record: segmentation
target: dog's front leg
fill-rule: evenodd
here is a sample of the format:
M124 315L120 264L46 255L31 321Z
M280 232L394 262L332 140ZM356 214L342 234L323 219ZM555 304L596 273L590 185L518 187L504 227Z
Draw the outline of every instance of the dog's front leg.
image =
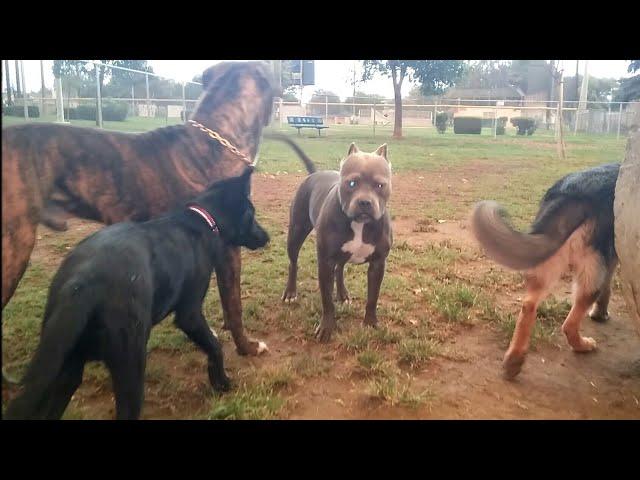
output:
M228 247L223 251L221 261L216 264L216 276L223 312L223 329L230 330L238 352L241 355L256 355L268 349L265 343L248 339L244 333L242 321L242 310L240 284L241 264L241 253L239 247Z
M316 330L315 335L322 342L328 342L336 326L335 313L335 309L332 296L335 274L335 261L325 258L318 255L318 271L319 283L321 294L323 310L323 315L320 324Z
M376 327L377 323L377 304L382 281L384 276L385 266L386 261L383 257L382 259L374 260L370 262L368 270L368 292L365 317L364 322L365 325Z

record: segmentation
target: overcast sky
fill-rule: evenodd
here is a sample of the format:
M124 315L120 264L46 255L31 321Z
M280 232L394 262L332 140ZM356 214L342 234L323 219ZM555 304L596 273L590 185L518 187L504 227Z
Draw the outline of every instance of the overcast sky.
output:
M315 60L315 75L316 85L304 87L303 100L308 100L315 89L320 88L334 92L343 98L352 94L353 67L355 63L360 73L360 63L356 61L334 60ZM155 73L177 80L190 80L209 66L219 62L219 60L150 60L149 62ZM627 70L629 62L625 60L588 60L589 76L618 78L630 76ZM390 78L375 78L363 85L358 85L357 89L365 92L383 95L388 98L393 98L393 88ZM37 91L40 87L40 66L38 60L24 60L24 67L27 87L27 91ZM46 88L51 88L53 84L53 75L51 70L53 61L45 59L44 63ZM561 65L565 70L565 76L575 76L576 60L562 60ZM402 90L404 96L413 86L405 81ZM10 60L11 79L15 83L14 62ZM585 60L580 60L580 75L584 73ZM3 77L1 88L5 89L5 81Z

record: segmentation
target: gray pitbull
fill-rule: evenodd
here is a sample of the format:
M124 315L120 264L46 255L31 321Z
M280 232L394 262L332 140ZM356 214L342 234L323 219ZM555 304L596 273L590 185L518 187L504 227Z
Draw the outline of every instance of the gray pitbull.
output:
M373 153L361 152L353 142L350 146L347 156L341 163L340 171L315 171L315 166L294 142L284 137L271 137L280 139L292 146L304 162L310 174L298 189L291 207L287 246L290 261L288 281L282 299L286 302L294 301L297 296L296 288L297 262L299 251L308 234L315 228L317 236L318 274L323 307L323 316L315 335L323 342L329 341L336 326L335 313L332 296L334 279L336 283L338 301L350 302L343 276L346 262L359 264L368 263L368 292L364 325L377 326L376 309L386 261L392 242L392 231L390 218L386 205L391 193L391 166L387 159L387 144L382 145Z

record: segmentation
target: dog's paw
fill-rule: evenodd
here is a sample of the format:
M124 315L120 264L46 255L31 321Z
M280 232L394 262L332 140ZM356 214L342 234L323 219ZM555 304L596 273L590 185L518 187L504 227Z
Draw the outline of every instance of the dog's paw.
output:
M330 340L333 332L336 326L328 326L321 323L316 329L315 333L315 337L322 343L328 343Z
M513 354L511 355L507 354L504 358L503 363L503 377L507 380L511 381L520 373L525 360L525 355L517 355Z
M593 351L597 348L597 343L594 338L588 337L580 337L579 343L575 345L571 345L574 352L581 353L585 353Z
M363 325L374 328L377 328L378 324L378 321L376 317L368 317L366 315L363 321Z
M602 323L607 322L609 319L609 313L606 311L601 311L598 307L594 305L594 306L589 313L589 317L593 320L597 322Z
M231 388L231 382L229 378L225 376L224 378L218 380L211 383L212 387L214 391L222 393L223 392L228 392Z
M269 351L267 344L259 340L257 350L257 355L260 355L261 353Z
M282 296L281 298L284 303L295 303L297 300L297 293L295 292L285 291Z

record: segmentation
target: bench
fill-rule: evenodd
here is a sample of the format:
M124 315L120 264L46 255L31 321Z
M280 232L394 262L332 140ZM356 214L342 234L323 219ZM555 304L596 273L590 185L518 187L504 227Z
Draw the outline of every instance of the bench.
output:
M329 127L324 125L322 117L302 116L288 116L287 119L289 125L297 129L299 135L302 128L314 128L318 130L318 136L320 136L321 130Z

